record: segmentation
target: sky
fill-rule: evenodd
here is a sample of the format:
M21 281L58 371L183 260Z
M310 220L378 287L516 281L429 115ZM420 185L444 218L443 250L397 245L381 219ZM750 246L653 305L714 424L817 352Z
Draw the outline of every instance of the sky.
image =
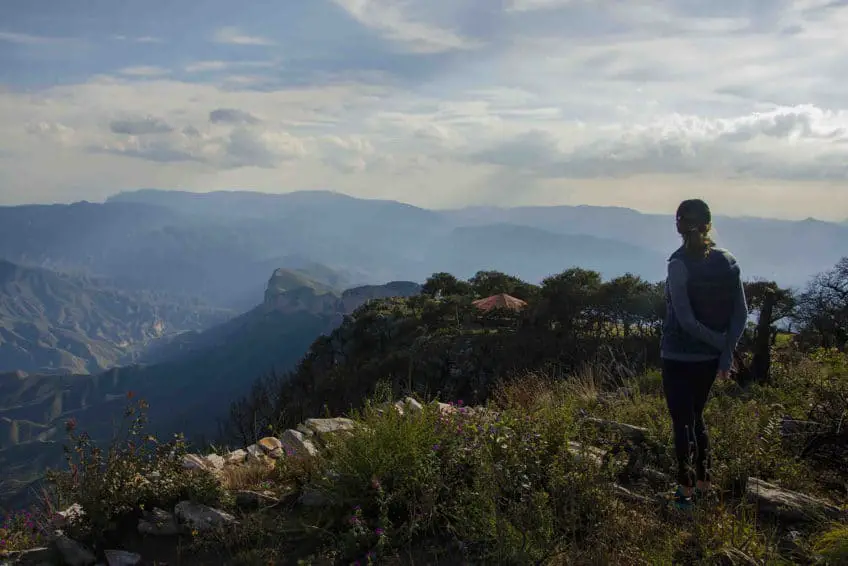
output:
M145 188L196 190L244 189L274 192L327 189L367 198L388 198L430 208L572 204L616 205L652 212L672 212L681 198L704 197L719 214L836 220L848 219L848 81L848 0L239 0L122 0L0 0L0 204L99 201L118 191Z

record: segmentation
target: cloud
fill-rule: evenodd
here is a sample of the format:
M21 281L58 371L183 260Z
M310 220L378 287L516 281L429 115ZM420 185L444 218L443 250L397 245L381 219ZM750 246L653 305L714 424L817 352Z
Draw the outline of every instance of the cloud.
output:
M317 0L283 4L273 12L245 4L237 22L210 11L200 23L195 9L175 6L167 26L153 27L140 20L136 29L120 28L130 38L155 29L169 48L114 44L69 64L32 63L32 53L50 44L17 37L10 50L12 79L0 93L0 151L12 155L0 170L0 186L23 199L31 197L29 177L38 169L38 185L54 201L69 191L106 190L130 170L139 184L207 189L234 186L271 190L329 187L361 196L396 198L431 207L481 203L542 204L578 201L655 208L690 191L705 191L718 209L746 203L740 213L791 215L848 217L848 192L844 191L848 144L846 63L848 12L845 2L818 0L733 1L651 0L636 3L569 0ZM19 27L13 33L41 38L47 29ZM233 46L265 47L260 54ZM45 160L63 165L39 170Z
M134 136L169 133L173 131L173 127L162 120L152 117L135 120L117 120L110 122L109 127L112 133Z
M848 112L823 110L809 105L786 107L731 118L707 119L697 116L673 115L652 123L635 127L613 126L601 129L584 128L561 131L559 135L546 130L533 130L495 144L484 150L470 154L470 159L520 171L542 178L595 178L650 174L688 174L738 176L791 180L795 179L848 180Z
M388 39L397 42L410 51L418 53L435 53L479 47L480 42L461 35L455 31L438 25L426 22L423 17L427 13L426 4L419 3L417 13L411 9L412 3L395 0L333 0L354 19L363 25L378 31Z
M24 33L6 32L0 31L0 41L17 44L33 46L44 45L50 45L70 41L66 38L61 38L33 35Z
M119 74L137 77L154 77L168 75L171 71L162 67L140 65L142 66L133 66L124 68L119 70Z
M235 27L224 27L219 29L215 32L213 40L217 43L233 45L254 46L273 46L276 42L270 39L260 36L254 36L245 34Z
M129 37L125 35L113 35L112 38L117 41L122 41L134 43L145 44L161 44L166 42L163 38L152 36L145 36Z
M260 120L248 112L236 109L228 108L221 108L213 110L209 114L209 121L214 124L217 123L244 124L255 124L261 121Z

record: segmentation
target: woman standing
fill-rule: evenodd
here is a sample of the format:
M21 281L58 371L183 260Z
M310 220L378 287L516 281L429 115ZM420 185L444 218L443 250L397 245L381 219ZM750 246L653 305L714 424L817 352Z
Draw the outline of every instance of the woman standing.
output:
M704 408L716 377L727 377L732 363L732 355L747 323L747 306L738 263L731 253L715 246L709 235L711 230L711 213L707 204L698 198L681 202L676 215L676 226L684 244L669 257L666 287L667 313L663 328L661 352L663 386L672 422L679 484L674 501L679 508L691 508L695 496L705 495L709 491L711 461L709 439L703 417Z

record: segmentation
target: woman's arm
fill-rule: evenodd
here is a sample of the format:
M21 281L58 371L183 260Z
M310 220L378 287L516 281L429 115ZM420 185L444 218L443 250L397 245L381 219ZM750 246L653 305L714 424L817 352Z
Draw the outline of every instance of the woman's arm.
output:
M668 267L668 285L672 304L676 317L685 331L696 338L712 346L721 352L725 350L728 344L728 340L725 334L716 332L703 325L695 318L688 294L687 282L688 278L688 272L685 265L682 261L676 259L669 262Z
M747 302L738 266L735 266L737 276L736 283L737 287L735 295L733 311L726 339L726 343L721 356L719 366L719 371L729 371L731 367L733 354L744 331L747 324L748 314Z

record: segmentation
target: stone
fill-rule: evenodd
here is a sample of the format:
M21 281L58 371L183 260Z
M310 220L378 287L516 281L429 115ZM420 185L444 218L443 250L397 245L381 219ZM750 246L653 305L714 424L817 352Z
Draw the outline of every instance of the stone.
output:
M245 449L248 455L248 460L257 459L263 458L265 456L265 452L258 444L254 444L249 446Z
M356 424L351 419L343 418L334 418L316 419L307 419L304 423L307 429L311 430L316 434L321 435L353 430Z
M305 435L299 431L290 429L284 432L280 440L281 444L287 455L304 456L314 457L318 455L319 451L313 442Z
M755 503L761 513L775 517L787 522L801 522L823 518L831 520L840 520L845 518L846 514L838 507L826 502L802 493L790 491L756 478L748 478L746 489L747 498Z
M406 397L404 400L405 405L409 408L410 412L414 414L419 414L423 412L423 405L412 397Z
M304 423L301 423L297 425L296 430L302 434L307 437L312 437L315 435L314 431L309 429Z
M138 526L138 532L143 535L164 536L171 536L180 534L183 530L177 523L173 514L159 508L154 508L152 512L146 513L144 518L139 521Z
M235 517L221 510L217 509L198 503L190 501L182 501L175 506L175 514L177 521L185 525L194 530L201 531L236 523Z
M186 454L183 458L182 465L184 469L191 469L208 470L209 466L208 462L202 457L196 454Z
M68 566L90 566L96 564L96 557L90 550L80 543L70 538L59 531L53 542L64 563Z
M278 438L272 437L265 437L258 441L258 445L263 449L265 454L271 458L278 459L283 456L283 447L281 442Z
M105 550L104 553L108 566L135 566L141 563L142 557L138 554L121 550Z
M208 468L215 471L219 471L223 470L225 464L225 460L222 456L215 454L209 454L204 459L206 464Z
M235 493L235 502L237 507L244 510L250 510L262 507L266 508L275 506L280 503L279 499L273 492L267 491L259 492L247 490L242 490Z
M244 463L248 456L248 454L244 449L240 449L230 452L225 456L224 455L225 464L230 465L235 465Z

